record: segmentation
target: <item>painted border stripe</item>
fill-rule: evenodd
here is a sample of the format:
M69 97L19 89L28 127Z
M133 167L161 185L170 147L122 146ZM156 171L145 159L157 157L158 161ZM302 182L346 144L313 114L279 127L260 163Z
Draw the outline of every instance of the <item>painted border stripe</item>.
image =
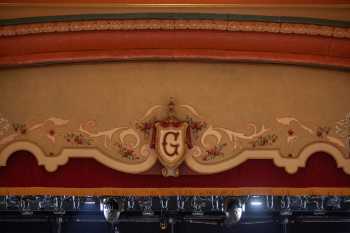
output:
M125 14L92 14L72 15L54 16L32 17L0 20L0 26L4 26L26 24L40 23L59 22L81 21L96 20L130 20L145 19L152 20L150 19L167 20L214 20L237 21L267 22L284 23L307 24L325 26L350 27L350 21L341 21L324 19L320 19L303 17L267 16L249 15L227 14L180 13L129 13Z

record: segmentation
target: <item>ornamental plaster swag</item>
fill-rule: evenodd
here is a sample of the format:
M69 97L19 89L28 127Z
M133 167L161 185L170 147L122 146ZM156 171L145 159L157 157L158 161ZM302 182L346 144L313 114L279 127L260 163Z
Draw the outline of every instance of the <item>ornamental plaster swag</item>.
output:
M119 126L109 129L100 130L95 126L99 123L95 121L81 122L79 128L72 130L69 126L75 119L63 119L52 117L37 123L23 122L13 122L4 115L0 116L0 166L5 166L8 159L13 153L19 150L26 150L30 152L37 158L39 165L44 165L47 171L54 172L58 167L67 163L70 158L93 158L108 167L127 173L139 173L144 172L152 168L158 159L163 166L162 173L165 176L179 176L179 166L184 162L192 170L201 174L209 174L221 172L235 167L249 159L272 159L276 166L285 168L288 173L296 173L299 167L304 167L309 156L320 151L326 152L334 158L338 167L342 168L346 173L350 175L350 113L345 113L342 119L329 125L310 125L291 116L276 116L273 124L269 125L249 123L247 131L216 126L214 122L207 122L194 106L186 104L175 105L175 99L171 98L168 105L159 105L151 106L141 118L128 126ZM56 152L51 148L59 148Z

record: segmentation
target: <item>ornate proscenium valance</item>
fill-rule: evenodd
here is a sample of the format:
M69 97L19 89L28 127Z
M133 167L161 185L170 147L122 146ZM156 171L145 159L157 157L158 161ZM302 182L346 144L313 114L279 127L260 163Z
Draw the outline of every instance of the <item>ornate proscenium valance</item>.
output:
M254 193L283 195L320 194L350 194L350 88L349 70L350 66L350 23L335 16L331 19L297 17L300 13L289 16L276 16L276 12L266 15L242 15L228 9L218 14L209 9L183 13L140 10L136 13L128 9L123 13L88 14L84 9L73 15L47 15L40 10L31 12L34 17L0 18L0 91L0 194L121 195L248 195Z
M64 189L58 194L135 194L194 194L198 193L237 194L261 191L268 194L315 193L306 188L321 187L317 194L345 194L344 188L348 187L350 169L349 146L350 118L347 103L350 98L348 73L343 71L274 65L174 62L132 62L121 63L49 66L1 71L1 79L0 170L2 193L42 194ZM22 150L30 152L34 159L23 154ZM203 188L207 191L194 190L190 188ZM332 160L324 160L325 153Z
M283 167L289 173L296 173L299 167L304 167L309 156L318 151L322 151L331 155L337 163L346 173L350 174L349 156L350 138L350 113L344 114L344 118L328 125L319 125L315 127L304 123L293 116L277 116L272 124L257 125L249 122L250 133L243 133L235 129L226 128L207 122L193 106L186 104L176 106L172 97L167 106L157 105L150 107L142 117L129 127L119 126L99 131L95 127L97 122L93 121L83 122L76 130L67 130L71 120L62 119L55 117L31 124L24 122L10 124L8 119L1 117L1 149L0 164L4 167L9 156L19 150L27 150L35 155L40 165L44 165L47 171L52 172L57 170L58 166L66 164L70 158L79 157L92 157L101 163L114 169L129 173L139 173L144 172L152 168L158 160L164 166L161 173L165 176L179 176L179 165L184 161L191 170L201 174L208 174L221 172L235 167L248 159L273 159L276 166ZM51 143L46 146L40 144L40 140L47 140ZM56 134L58 130L63 137L59 138ZM55 145L56 150L52 151L52 144ZM51 125L50 130L47 132L47 125ZM35 138L45 137L36 142ZM176 108L180 110L181 114L177 114Z

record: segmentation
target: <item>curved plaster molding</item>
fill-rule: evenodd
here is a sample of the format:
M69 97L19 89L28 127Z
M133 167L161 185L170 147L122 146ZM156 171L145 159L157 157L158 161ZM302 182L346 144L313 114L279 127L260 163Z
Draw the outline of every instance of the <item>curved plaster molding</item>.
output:
M0 68L43 64L110 61L150 60L193 60L265 63L277 63L340 68L349 69L350 60L349 56L350 22L311 18L224 14L178 13L127 13L125 14L98 14L34 17L0 20Z
M278 150L247 150L223 162L211 164L204 164L197 161L193 155L194 151L190 151L185 157L185 162L192 170L201 174L212 174L222 172L233 168L241 164L250 159L269 159L273 160L274 164L279 167L284 167L289 174L293 174L297 172L299 168L305 167L307 161L310 156L317 152L325 152L334 158L338 167L343 169L345 173L350 175L350 161L344 157L341 151L336 147L328 143L323 143L319 142L306 146L302 151L297 159L283 158ZM97 149L78 149L74 148L68 149L63 149L61 153L54 157L50 157L46 156L42 149L35 144L34 143L22 141L22 142L13 142L3 149L0 155L0 166L6 166L8 158L17 151L25 150L34 155L38 162L38 165L43 165L48 172L53 172L57 170L59 166L65 165L69 160L71 158L93 158L100 163L111 168L122 172L134 174L141 173L146 171L153 167L157 160L157 155L153 153L142 164L129 164L120 162L107 156Z
M204 164L199 162L192 156L186 156L185 162L191 169L199 173L204 174L210 174L222 172L233 168L241 164L250 159L272 159L275 165L279 167L284 167L289 174L293 174L297 172L298 168L302 168L306 166L306 162L310 156L317 152L324 152L328 154L333 157L336 162L338 167L343 169L345 173L350 174L350 160L345 159L341 151L336 147L328 143L320 143L314 143L305 147L301 152L298 158L294 159L282 157L280 151L276 150L247 150L242 152L238 155L234 157L219 163L211 164Z
M124 163L107 156L98 149L72 148L66 148L62 150L59 154L53 157L47 156L40 147L35 144L31 142L23 141L18 141L10 144L4 148L0 154L0 166L6 166L8 158L17 151L24 150L29 152L34 155L38 162L38 165L43 165L47 171L52 172L56 171L58 167L64 165L68 162L70 158L93 158L97 161L110 168L118 170L122 172L131 173L141 173L150 169L156 162L158 157L151 153L144 162L136 164Z
M25 35L45 33L73 32L86 31L110 31L157 30L209 30L235 32L251 32L272 33L320 36L350 39L350 27L342 27L322 25L313 24L274 22L242 21L221 20L209 19L120 19L110 19L108 20L97 20L79 21L57 22L32 23L13 25L8 25L0 26L0 37L20 36Z

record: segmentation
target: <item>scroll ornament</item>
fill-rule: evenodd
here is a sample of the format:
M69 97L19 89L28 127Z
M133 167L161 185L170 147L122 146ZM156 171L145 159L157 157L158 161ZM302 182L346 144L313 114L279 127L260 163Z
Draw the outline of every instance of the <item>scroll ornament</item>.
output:
M89 121L79 124L79 128L72 129L71 125L74 119L69 120L53 117L34 123L26 122L22 123L12 122L3 115L0 115L0 166L5 166L10 155L19 150L27 150L35 156L39 164L45 166L46 170L50 172L56 171L58 167L67 163L70 158L93 158L99 162L113 169L128 173L141 173L151 169L158 160L164 166L161 172L163 176L180 176L179 167L183 162L193 171L202 174L209 174L221 172L235 167L250 159L272 159L276 166L285 168L288 173L296 173L299 167L305 167L307 159L316 152L322 151L327 153L335 159L337 166L343 169L345 173L350 174L350 113L344 114L345 118L328 125L310 125L291 116L281 116L274 119L272 124L267 125L251 123L247 123L247 129L234 129L216 126L206 121L192 105L176 105L175 100L171 98L167 105L156 105L149 108L141 119L128 126L120 126L103 130L98 129L98 121Z

